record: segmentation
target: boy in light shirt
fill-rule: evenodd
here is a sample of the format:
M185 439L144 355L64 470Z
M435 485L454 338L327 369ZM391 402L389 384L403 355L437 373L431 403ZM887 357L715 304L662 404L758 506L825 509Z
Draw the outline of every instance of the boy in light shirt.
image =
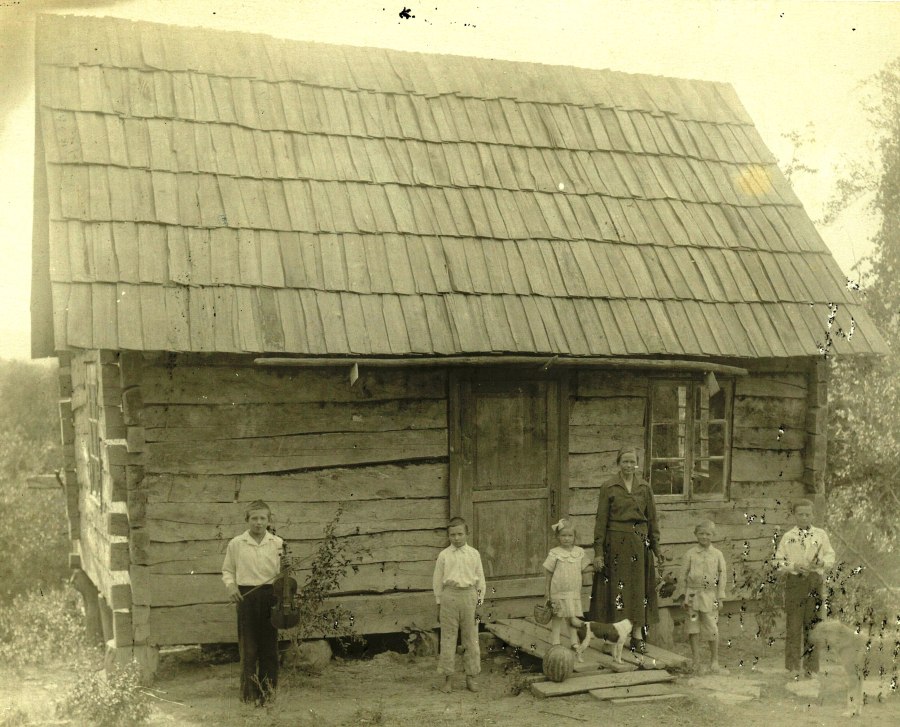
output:
M776 550L775 565L784 574L785 588L786 633L785 640L785 668L796 675L817 673L819 669L819 656L808 640L810 631L824 616L822 591L824 572L835 564L835 554L827 534L823 529L812 526L813 512L813 503L805 499L794 502L793 513L796 525L785 533Z
M686 585L684 607L688 612L687 631L692 652L693 668L697 673L701 671L699 651L701 639L708 643L710 652L710 672L717 673L720 669L718 661L718 613L725 596L727 574L725 560L721 551L710 544L716 532L713 521L705 520L695 525L695 535L698 544L686 552L682 582Z
M457 636L461 631L467 687L472 692L478 692L477 676L480 672L480 653L476 615L476 608L481 605L487 587L479 552L467 544L468 526L463 518L455 517L449 521L448 536L451 544L438 555L433 578L433 590L439 609L439 619L441 635L438 673L445 675L440 690L446 693L452 692L452 675L455 669L455 659Z

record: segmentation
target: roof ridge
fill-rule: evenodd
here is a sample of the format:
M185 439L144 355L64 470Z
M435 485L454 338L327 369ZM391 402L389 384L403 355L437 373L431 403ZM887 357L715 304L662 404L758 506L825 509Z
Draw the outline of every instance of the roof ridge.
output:
M317 74L350 76L358 88L366 88L366 76L386 82L384 71L392 67L394 78L390 80L399 91L427 93L436 86L445 86L445 93L462 93L467 86L472 90L505 87L525 94L530 86L546 101L547 92L556 93L562 104L566 99L611 97L608 106L662 112L659 101L680 108L687 104L704 115L681 114L699 120L713 120L709 115L721 117L725 111L739 123L753 123L728 82L629 72L613 69L406 50L386 47L325 43L315 40L284 38L262 33L172 24L110 16L91 16L41 12L36 18L36 48L39 61L52 64L80 49L105 59L121 57L127 68L140 58L141 66L171 71L204 69L178 67L186 54L219 67L242 66L245 73L225 74L234 77L246 76L249 68L258 72L249 75L267 81L277 67L287 70L297 59L277 58L277 48L286 44L305 47L314 54L332 54L335 59L363 51L370 55L386 54L372 62L382 73L370 74L371 69L354 68L345 57L341 67L311 69ZM185 46L186 34L196 33L252 44L265 53L229 54L204 48L195 39ZM542 69L541 76L552 76L554 84L548 88L547 77L539 83L508 72L512 68ZM79 33L52 31L53 24L75 24L82 25ZM516 94L472 95L481 98L524 98ZM127 48L123 35L136 42L135 48ZM52 43L44 43L42 38L55 32ZM155 64L164 60L174 68ZM459 84L454 91L447 83ZM162 38L163 30L171 36Z

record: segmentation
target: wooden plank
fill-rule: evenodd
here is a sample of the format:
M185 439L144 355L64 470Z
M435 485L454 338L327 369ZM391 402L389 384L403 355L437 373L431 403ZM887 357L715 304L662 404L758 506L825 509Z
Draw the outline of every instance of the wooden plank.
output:
M647 684L639 684L627 686L611 687L590 690L588 693L594 698L601 701L617 700L630 701L634 698L660 695L683 696L682 694L676 694L672 685L666 682L656 682Z
M313 406L305 404L173 405L148 405L143 408L142 421L147 442L231 439L325 432L378 431L425 429L438 429L446 426L446 402L442 399L425 399L420 401L412 400L366 402L321 402Z
M629 704L671 700L684 698L688 696L686 693L672 692L674 693L648 696L636 697L618 698L609 700L611 704Z
M525 619L498 619L485 625L489 631L508 644L542 660L550 648L550 630ZM584 662L575 662L575 671L591 671L600 667L614 671L633 671L636 667L631 664L620 664L593 646L584 653ZM570 646L572 642L568 637L562 636L563 646Z
M184 365L172 367L148 366L145 370L142 392L145 404L181 404L300 403L304 402L405 399L440 399L446 397L446 372L432 369L427 371L370 369L360 372L360 379L354 387L348 386L346 368L327 368L279 370L266 370L250 367Z
M263 499L270 503L293 502L339 502L353 500L373 500L399 498L442 497L446 495L447 465L442 462L399 465L385 464L348 468L333 468L281 475L275 474L247 475L206 475L192 476L161 474L147 474L142 483L153 500L159 502L230 502Z
M437 529L396 531L344 536L340 538L341 544L357 565L425 561L433 565L440 551L447 547L446 529L442 527ZM147 545L141 565L147 565L150 573L170 575L205 574L220 574L227 540L193 540L191 541L163 542L150 541ZM286 540L291 556L299 566L310 563L320 544L319 540L298 541ZM274 510L277 521L279 511L276 505Z
M800 479L803 475L803 460L800 453L789 451L783 452L759 450L735 450L732 454L732 481L771 481L794 480Z
M574 677L560 683L548 682L540 682L531 685L531 690L534 695L541 698L563 696L587 692L597 689L674 681L675 677L664 670L646 670L623 673L590 675Z
M147 526L154 540L161 542L176 542L184 540L203 540L213 538L229 538L240 533L245 527L244 516L245 503L167 503L149 502L146 508ZM362 534L394 531L436 529L445 527L450 512L447 499L419 499L391 499L372 501L355 501L343 503L343 512L336 529L338 535ZM290 540L321 539L323 524L335 517L339 505L335 503L284 503L279 506L279 535Z

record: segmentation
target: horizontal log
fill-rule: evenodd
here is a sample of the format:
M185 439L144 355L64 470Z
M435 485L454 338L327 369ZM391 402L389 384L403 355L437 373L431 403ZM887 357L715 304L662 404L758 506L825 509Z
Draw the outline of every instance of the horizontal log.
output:
M781 426L786 428L801 429L806 425L806 399L788 398L736 397L734 401L734 427L777 428Z
M210 643L236 642L235 612L233 604L220 603L189 606L151 608L148 625L148 642L157 645ZM434 595L428 591L419 593L399 593L378 595L350 596L334 599L353 613L356 632L362 634L371 634L401 632L405 626L426 629L437 628ZM521 618L532 614L535 601L534 597L488 600L480 610L482 619Z
M156 364L144 366L141 388L144 404L206 404L301 403L305 402L410 399L445 399L447 395L447 377L445 371L438 369L421 370L415 369L370 369L361 371L359 379L351 388L346 367L307 369L265 369L249 366L165 366Z
M780 427L753 428L749 427L735 427L732 440L733 447L737 449L797 450L803 449L806 442L806 432L802 429L784 429Z
M645 435L644 426L605 424L597 425L573 425L569 427L569 453L610 453L614 455L623 447L627 445L633 445L643 446Z
M578 398L570 400L570 414L569 421L570 425L606 425L643 426L646 403L646 398L619 396L610 398Z
M593 488L598 486L618 472L615 460L617 452L607 452L605 453L577 454L570 454L568 459L569 479L569 488Z
M805 398L807 394L807 377L803 374L796 374L783 373L779 374L751 374L737 379L735 385L735 396L750 396L768 398Z
M422 591L430 589L434 566L433 561L414 561L403 563L394 562L378 564L358 565L355 571L351 570L340 582L334 594L349 593L382 593L394 591ZM224 603L229 601L220 574L169 575L150 573L151 606L174 606L205 603ZM309 570L298 569L293 574L301 588L309 574Z
M762 481L754 482L732 482L730 488L730 495L734 500L756 499L761 498L773 500L777 504L790 503L792 499L803 497L803 482L798 479L793 481L779 482Z
M232 439L326 432L370 432L415 429L441 429L447 426L447 400L437 399L424 400L319 402L297 404L187 405L153 405L144 407L142 419L147 442Z
M389 532L347 536L339 538L339 542L357 564L427 560L434 562L441 550L447 546L446 528L432 530ZM221 573L227 540L207 540L164 543L154 542L148 546L144 563L152 573L166 574ZM300 541L287 540L287 546L290 556L299 564L310 561L315 555L320 542L315 540Z
M333 502L377 499L447 497L448 465L441 463L415 463L406 465L373 465L350 468L332 468L287 474L255 475L185 475L155 474L147 475L144 482L151 500L158 502L246 502L261 499L273 505L283 502Z
M780 452L761 450L743 450L737 449L732 452L731 467L731 479L736 482L757 481L788 481L801 479L803 472L803 458L799 452L794 451Z
M595 370L580 370L578 374L576 392L578 397L648 397L650 378L626 372L611 372Z
M445 457L448 453L447 431L442 429L395 432L311 434L252 439L225 440L214 442L170 442L149 444L145 466L148 472L163 472L195 474L226 474L261 473L322 467Z
M229 539L245 529L243 504L150 503L147 508L146 528L155 542L176 542L185 540ZM449 501L445 499L411 499L405 500L361 501L345 503L342 517L335 530L338 535L348 535L405 530L431 530L445 527L449 516ZM279 536L292 540L316 540L322 537L324 524L330 521L336 513L337 505L328 503L286 504L280 508L276 525Z

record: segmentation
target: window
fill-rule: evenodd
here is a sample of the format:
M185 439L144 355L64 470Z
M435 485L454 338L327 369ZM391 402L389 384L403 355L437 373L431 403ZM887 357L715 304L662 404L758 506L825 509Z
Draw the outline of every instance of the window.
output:
M653 491L656 496L673 496L679 499L697 499L721 497L726 495L728 456L730 450L731 382L719 382L719 390L713 391L701 380L657 380L652 383L650 409L649 479Z

